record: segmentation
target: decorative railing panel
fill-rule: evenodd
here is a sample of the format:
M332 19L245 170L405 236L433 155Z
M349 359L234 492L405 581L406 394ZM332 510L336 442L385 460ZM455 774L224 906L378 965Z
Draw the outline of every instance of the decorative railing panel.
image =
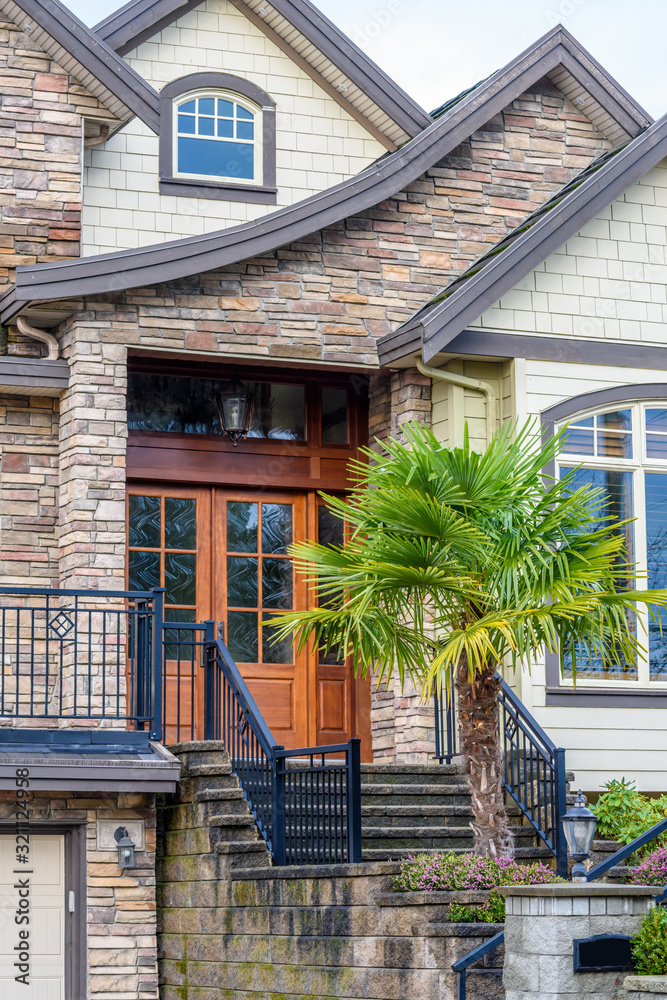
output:
M4 587L0 589L0 653L2 665L0 683L0 739L8 736L5 728L42 730L61 727L64 719L78 727L129 729L148 732L153 739L160 739L162 608L162 592L94 591Z
M502 680L499 696L499 714L500 736L504 757L503 783L506 791L555 857L557 871L562 876L567 875L567 852L560 819L567 809L566 799L567 787L564 749L556 747L506 682ZM441 762L451 760L458 752L457 728L458 724L456 694L451 679L448 687L444 686L435 699L436 755Z

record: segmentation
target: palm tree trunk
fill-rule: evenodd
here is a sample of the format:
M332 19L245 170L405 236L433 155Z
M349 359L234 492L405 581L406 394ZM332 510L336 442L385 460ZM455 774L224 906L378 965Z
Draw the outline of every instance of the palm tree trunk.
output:
M504 790L502 781L503 753L500 742L498 697L501 684L494 665L475 675L471 683L468 674L467 659L463 657L458 666L455 683L458 694L460 749L466 762L472 798L474 846L475 853L489 857L511 856L513 852L513 839L504 804Z

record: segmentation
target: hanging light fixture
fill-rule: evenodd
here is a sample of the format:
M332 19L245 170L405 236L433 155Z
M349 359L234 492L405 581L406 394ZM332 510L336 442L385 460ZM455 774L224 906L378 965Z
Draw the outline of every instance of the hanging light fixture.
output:
M572 870L572 882L587 882L587 869L584 863L589 856L597 822L596 816L586 807L586 800L580 789L574 804L562 818L563 831L567 842L569 855L575 863Z
M254 407L254 394L249 387L235 376L225 386L219 395L217 401L220 423L222 430L231 440L234 446L248 435L251 425Z
M136 868L135 857L135 843L130 839L126 827L119 827L115 830L114 839L116 840L118 849L118 865L121 869Z

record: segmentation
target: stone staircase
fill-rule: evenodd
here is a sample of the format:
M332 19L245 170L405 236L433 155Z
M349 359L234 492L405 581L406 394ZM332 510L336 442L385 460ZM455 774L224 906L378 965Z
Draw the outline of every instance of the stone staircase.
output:
M404 860L411 855L436 851L468 851L472 849L472 836L469 824L472 817L470 795L465 776L458 764L377 764L361 764L362 830L363 859L369 861ZM538 841L533 828L525 824L518 808L512 804L507 809L515 835L515 857L527 861L551 859L551 852Z
M208 859L207 864L219 863L230 870L239 867L268 867L272 862L264 840L260 836L222 743L210 741L206 743L184 743L172 748L182 761L181 779L175 795L170 798L170 805L159 808L160 824L164 831L161 852L162 858L168 863L180 858L196 856Z

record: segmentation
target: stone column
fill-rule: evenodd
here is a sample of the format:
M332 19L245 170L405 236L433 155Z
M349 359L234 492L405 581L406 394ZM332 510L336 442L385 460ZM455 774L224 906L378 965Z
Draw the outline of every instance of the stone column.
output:
M126 346L113 342L113 334L102 321L79 319L62 338L63 355L70 364L70 383L61 403L60 438L60 561L61 586L94 590L125 589L125 464L127 429L126 406Z
M506 898L504 986L507 1000L619 1000L630 1000L622 984L627 974L623 971L573 972L574 940L600 935L633 935L657 891L655 887L624 885L566 883L546 885L506 887L500 890Z
M396 673L388 684L383 683L378 689L376 680L372 681L371 729L374 761L378 762L407 764L411 763L432 764L435 751L435 721L432 701L422 705L421 694L408 677L402 691ZM387 376L376 376L371 387L369 428L371 440L390 436L404 441L402 427L409 421L419 421L427 426L431 424L431 380L414 369L406 369Z

